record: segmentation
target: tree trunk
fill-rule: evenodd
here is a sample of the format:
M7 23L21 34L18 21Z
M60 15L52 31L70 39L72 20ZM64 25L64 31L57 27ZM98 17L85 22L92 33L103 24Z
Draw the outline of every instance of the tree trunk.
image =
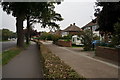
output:
M29 44L30 40L30 25L29 20L29 16L27 16L27 29L26 40L26 44Z
M17 35L17 47L22 48L24 48L24 37L23 24L24 18L23 17L25 16L20 15L18 17L17 15L16 22Z

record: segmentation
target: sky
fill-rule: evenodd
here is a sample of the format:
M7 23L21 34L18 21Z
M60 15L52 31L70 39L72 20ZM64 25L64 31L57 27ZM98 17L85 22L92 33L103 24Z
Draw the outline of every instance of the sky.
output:
M60 5L56 5L55 10L57 12L61 14L64 19L63 21L59 22L56 23L60 24L60 29L62 29L62 30L66 28L71 24L75 23L77 26L81 28L82 27L88 23L93 19L91 18L95 18L94 16L94 12L95 0L90 1L90 0L85 1L87 0L83 1L85 2L74 0L65 0L67 1L63 1ZM3 12L1 6L0 9L0 27L1 25L0 29L5 28L10 29L10 30L15 32L16 30L16 18L11 15L7 15L6 12ZM48 33L49 29L47 28L42 28L41 29L40 24L35 24L34 27L35 30L40 31L47 31ZM24 28L26 25L26 20L24 23Z

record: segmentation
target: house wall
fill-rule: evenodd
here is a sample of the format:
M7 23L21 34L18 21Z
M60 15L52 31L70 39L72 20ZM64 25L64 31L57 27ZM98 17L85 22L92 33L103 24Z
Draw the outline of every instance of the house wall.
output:
M100 36L99 31L93 31L93 34L97 34L95 35Z
M100 34L99 35L99 31L94 31L97 29L98 29L99 26L97 25L92 25L94 26L89 26L84 28L84 30L88 30L89 29L90 31L90 27L92 27L92 31L94 35L95 34L100 37L100 40L102 40L102 38Z
M81 32L69 32L70 35L77 35Z
M76 32L72 31L73 32L62 32L62 38L63 36L72 35L78 35L79 33L80 32Z
M62 32L62 37L66 36L70 33L67 32Z

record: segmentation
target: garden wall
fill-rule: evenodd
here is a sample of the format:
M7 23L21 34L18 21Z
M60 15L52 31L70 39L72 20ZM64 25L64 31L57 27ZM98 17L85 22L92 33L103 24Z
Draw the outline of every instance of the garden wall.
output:
M58 40L60 41L56 41L55 44L63 47L71 47L72 46L72 42L70 41L66 41Z
M117 61L119 61L120 64L120 60L118 60L119 58L118 57L120 54L120 49L111 48L107 47L97 46L96 49L96 53L95 51L96 56L97 56L108 59L115 61L119 62Z

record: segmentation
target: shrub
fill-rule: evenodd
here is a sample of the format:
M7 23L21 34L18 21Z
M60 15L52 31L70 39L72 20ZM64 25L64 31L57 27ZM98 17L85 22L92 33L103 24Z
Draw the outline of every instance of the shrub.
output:
M72 35L68 35L61 38L62 39L66 41L70 41L72 39Z
M80 35L83 40L84 48L85 51L89 51L92 50L92 35L90 30L85 30L83 33L82 31Z
M53 36L52 34L47 33L43 33L40 37L39 39L44 40L52 40Z
M112 44L115 45L120 45L120 23L118 22L114 25L114 29L115 31L112 37Z
M100 37L98 35L94 34L93 36L93 40L100 40Z
M52 37L53 43L54 43L60 39L62 37L58 35L53 35Z

